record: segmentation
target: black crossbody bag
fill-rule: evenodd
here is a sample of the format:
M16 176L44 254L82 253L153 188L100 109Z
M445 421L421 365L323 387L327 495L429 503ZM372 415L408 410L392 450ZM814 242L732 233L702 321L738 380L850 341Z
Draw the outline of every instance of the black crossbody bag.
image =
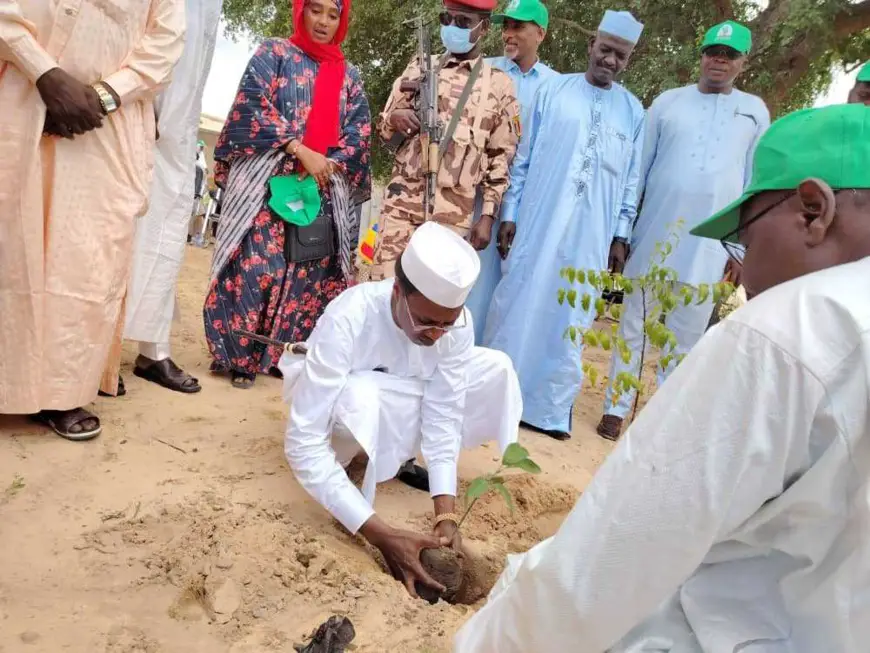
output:
M287 263L298 263L322 260L335 254L336 250L336 232L332 217L325 214L322 208L318 216L310 225L303 227L285 221L270 208L273 220L278 221L284 225L284 255ZM266 202L271 198L271 190L267 195Z
M334 255L336 251L336 230L331 216L326 216L322 209L320 213L312 224L304 227L284 222L285 237L284 248L285 259L289 263L316 261Z

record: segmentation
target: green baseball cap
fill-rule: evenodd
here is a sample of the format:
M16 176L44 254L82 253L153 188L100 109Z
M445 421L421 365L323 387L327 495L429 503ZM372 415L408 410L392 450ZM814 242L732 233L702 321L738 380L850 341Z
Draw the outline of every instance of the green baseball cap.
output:
M268 205L280 218L289 223L304 227L314 222L320 212L322 201L320 192L314 177L308 176L302 180L296 175L277 176L270 179L269 184L271 193Z
M856 81L861 82L870 83L870 61L866 62L858 73Z
M765 191L795 189L803 181L809 178L823 179L834 189L870 189L870 108L862 104L849 104L802 110L789 114L775 122L760 139L754 155L752 180L740 198L690 231L692 235L719 240L729 237L732 242L736 242L736 237L742 205L758 193Z
M752 44L752 38L751 31L743 25L734 21L727 21L714 26L708 30L701 45L702 52L709 47L718 45L722 45L730 47L744 55L750 52Z
M493 24L502 24L506 19L510 19L522 22L531 22L536 24L544 29L548 29L549 19L549 13L545 5L539 0L510 0L503 14L497 14L492 17Z

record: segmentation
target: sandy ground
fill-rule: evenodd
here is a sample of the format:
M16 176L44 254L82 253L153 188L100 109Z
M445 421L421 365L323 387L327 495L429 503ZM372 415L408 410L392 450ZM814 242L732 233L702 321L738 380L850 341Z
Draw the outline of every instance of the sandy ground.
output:
M192 397L173 393L132 376L133 348L126 346L123 373L129 394L121 399L99 399L95 408L102 417L105 431L95 442L68 443L19 418L0 418L0 537L4 554L0 563L0 652L5 653L242 653L289 651L332 613L347 615L357 627L356 653L448 653L453 635L475 606L416 602L380 568L359 541L348 536L296 483L283 459L282 440L286 416L279 380L261 377L250 391L233 390L225 378L210 376L200 314L211 250L190 248L179 289L184 314L173 341L177 362L200 378L204 391ZM540 477L511 481L518 510L513 517L495 497L478 504L463 529L467 545L496 570L507 552L521 551L553 533L611 447L593 432L601 404L601 394L587 393L577 402L574 439L564 444L530 433L521 438L545 471ZM395 525L426 529L432 502L424 495L392 481L378 488L377 512ZM493 448L463 453L459 475L466 482L498 465ZM604 355L593 353L602 367Z

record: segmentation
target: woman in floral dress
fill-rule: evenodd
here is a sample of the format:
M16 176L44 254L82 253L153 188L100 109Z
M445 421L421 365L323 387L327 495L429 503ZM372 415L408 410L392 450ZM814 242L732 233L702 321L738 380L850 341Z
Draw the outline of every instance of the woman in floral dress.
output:
M234 386L241 388L251 387L258 373L276 373L282 349L256 343L235 333L239 328L285 342L305 341L327 304L352 282L359 221L356 206L370 197L370 112L358 70L346 62L339 46L346 36L351 0L293 0L294 34L289 40L266 40L250 60L215 151L215 180L225 191L204 315L206 336L213 359L212 372L229 372ZM332 219L337 242L334 255L318 261L292 263L285 258L285 223L271 212L267 205L270 177L291 174L314 177L321 189L323 214Z

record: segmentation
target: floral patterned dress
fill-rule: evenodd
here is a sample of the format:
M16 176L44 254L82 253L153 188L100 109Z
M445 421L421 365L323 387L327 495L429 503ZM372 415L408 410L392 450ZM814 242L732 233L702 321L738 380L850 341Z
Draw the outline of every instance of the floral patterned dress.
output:
M327 304L352 283L339 261L339 253L316 262L287 263L284 252L284 222L267 208L268 183L271 176L292 174L300 170L297 161L282 150L292 139L301 139L311 107L318 64L287 40L267 40L261 45L249 63L215 151L215 182L225 189L211 278L204 308L205 333L213 360L212 371L230 371L253 375L275 369L283 350L238 337L233 331L242 328L286 343L306 340ZM367 200L370 193L370 111L357 68L347 63L340 108L341 137L337 147L327 151L327 157L338 164L350 190L350 207ZM346 211L337 211L331 188L322 191L322 211L335 221L350 221ZM358 228L358 216L355 224L340 224L346 233Z

